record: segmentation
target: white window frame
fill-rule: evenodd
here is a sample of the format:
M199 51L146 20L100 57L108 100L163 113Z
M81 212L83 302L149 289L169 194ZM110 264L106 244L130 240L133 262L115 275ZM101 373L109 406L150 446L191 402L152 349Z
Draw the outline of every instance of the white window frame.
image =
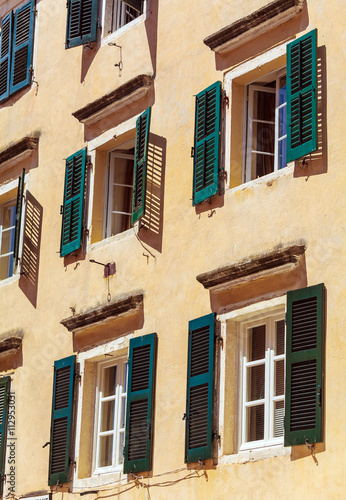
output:
M131 21L121 26L114 31L110 33L105 33L105 28L106 4L107 0L102 0L102 10L101 14L102 24L102 38L101 45L107 45L110 41L112 39L116 36L120 35L124 33L133 27L141 23L146 20L149 14L150 8L150 0L143 0L143 12L139 16L135 18ZM123 3L121 0L116 1Z
M15 213L16 209L16 199L12 199L0 205L0 263L2 258L6 257L10 257L12 254L12 258L14 258L15 240L15 234L16 220L17 218L14 212L14 224L4 229L3 226L4 210L8 207L13 207ZM3 236L5 232L10 232L13 231L13 235L12 250L6 253L2 254L1 250L2 248L2 242ZM13 265L12 273L10 274L7 273L6 279L14 275L15 269L15 264L13 260L12 267Z
M255 80L249 77L247 82L247 75L253 72L257 72L268 65L272 68L267 74L273 71L273 67L276 61L286 55L286 47L289 42L287 41L239 65L224 74L224 86L225 94L231 106L225 106L225 115L224 119L225 127L225 136L226 138L224 151L225 157L225 168L228 180L231 178L231 140L233 127L238 129L239 125L235 120L232 124L232 89L233 81L240 82L238 85L244 85L244 91L246 86ZM232 188L232 191L243 189L243 183L247 183L251 185L256 185L259 183L266 182L270 179L290 174L294 166L293 162L287 164L287 167L274 172L258 179L247 181L245 177L246 152L246 144L247 122L243 119L243 126L242 163L242 183L238 186ZM246 109L246 91L244 95L243 109ZM284 65L278 62L277 71Z
M98 363L97 368L96 396L95 413L94 437L93 456L93 475L102 474L117 471L122 471L123 463L123 459L120 455L119 450L119 442L122 434L125 439L126 398L127 378L127 358L123 357L119 357L114 361L107 361ZM103 436L113 436L112 455L112 465L103 467L98 466L100 447L100 438ZM112 430L101 432L100 427L101 423L102 403L109 401L115 401L113 428ZM104 398L102 392L104 370L108 368L116 366L116 383L115 394ZM121 424L122 419L124 423L123 427ZM124 407L124 415L121 413ZM123 407L123 400L125 403Z
M287 106L287 98L284 104L279 105L279 90L280 78L286 75L286 67L284 67L274 73L268 75L269 79L272 74L272 80L276 82L275 88L272 88L263 86L259 83L249 83L246 89L248 92L248 101L247 106L244 104L244 121L247 126L246 143L245 176L245 183L255 179L252 173L252 154L257 153L265 155L269 155L274 157L274 172L279 171L279 142L280 142L287 138L287 133L281 136L280 135L280 127L279 116L280 110ZM253 123L254 121L271 124L273 124L275 132L274 143L274 153L256 151L252 149L252 139ZM275 94L275 105L274 122L266 122L266 121L253 118L254 110L254 93L257 91Z
M120 337L105 344L100 345L86 351L80 352L77 356L77 361L79 364L81 379L81 385L78 392L76 424L76 440L75 447L76 467L73 468L73 482L72 493L78 493L86 488L100 487L108 485L111 483L126 480L127 476L123 474L122 467L115 468L111 471L107 471L103 470L102 473L93 473L94 462L90 464L91 468L91 473L90 477L79 478L79 467L80 443L82 428L82 422L84 378L85 362L99 363L104 361L116 363L118 359L126 359L128 355L129 345L130 339L134 337L134 333L132 332L127 335ZM93 453L90 460L94 461ZM89 400L84 403L90 405ZM95 399L93 404L96 405ZM94 441L93 444L93 451L94 449Z
M279 437L274 437L274 404L278 401L284 401L284 394L279 396L274 396L275 386L275 362L285 360L285 354L278 355L274 355L275 345L275 324L279 321L284 321L284 313L270 314L248 321L240 323L240 356L239 365L240 367L239 376L240 416L240 451L278 445L283 443L283 435ZM247 425L247 420L246 409L260 404L264 404L264 440L246 441ZM259 400L248 402L246 401L247 397L248 382L247 377L247 369L262 364L265 366L265 386L264 397ZM260 360L252 361L247 361L248 343L251 329L265 324L266 328L265 358Z
M114 171L116 168L116 159L128 159L133 160L133 175L134 173L134 164L135 156L133 155L117 151L122 150L131 149L135 147L135 139L134 139L120 145L115 149L109 152L108 153L107 171L105 177L104 213L103 220L103 237L108 238L116 235L112 235L112 214L119 214L131 217L133 212L127 212L112 210L113 206L113 186L118 186L126 188L131 188L131 207L132 205L133 183L132 185L126 184L119 184L114 182ZM120 234L126 231L125 230L115 234Z
M8 203L12 202L16 205L17 192L18 188L18 178L11 181L0 186L0 224L2 224L2 208ZM24 177L23 197L22 214L20 230L19 239L19 247L21 253L23 244L24 229L26 209L26 191L29 178L29 173L27 172ZM0 281L0 287L11 283L14 281L19 279L20 275L20 268L21 264L19 260L18 267L14 266L13 273L12 275ZM9 192L15 189L15 196L8 196ZM0 241L1 239L2 227L1 225L0 234ZM0 249L1 247L1 240L0 242Z
M239 308L218 315L217 319L220 323L220 332L223 342L223 346L220 353L220 371L219 424L219 430L221 437L218 443L218 460L220 465L246 463L250 461L262 460L268 458L273 458L279 456L289 456L291 453L291 447L283 447L283 440L274 444L251 449L240 449L241 443L241 406L242 392L241 394L242 383L238 379L238 374L241 374L240 361L240 325L245 322L248 323L254 320L271 316L282 315L284 318L286 305L286 294L272 299L264 299L256 303L244 306L239 305ZM231 420L228 420L229 416L226 410L228 405L225 399L226 387L230 383L235 384L235 402L236 406L235 421L232 413ZM235 372L235 377L234 381L226 380L226 358L230 349L237 349ZM225 430L230 425L234 426L234 440L233 445L234 451L230 454L225 454L223 446ZM235 342L231 340L231 336L237 331Z

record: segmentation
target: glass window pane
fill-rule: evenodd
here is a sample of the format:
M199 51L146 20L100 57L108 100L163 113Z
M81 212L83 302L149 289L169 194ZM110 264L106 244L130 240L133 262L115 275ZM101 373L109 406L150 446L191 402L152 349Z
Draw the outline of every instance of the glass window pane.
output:
M266 325L261 325L256 327L255 327L250 330L249 347L249 361L253 361L257 360L264 359L265 355Z
M114 406L115 402L116 401L113 400L109 401L105 401L101 403L101 426L100 430L101 432L113 430L114 426Z
M131 213L132 191L132 187L127 187L115 185L113 187L113 206L112 210L114 211Z
M129 215L117 214L112 214L112 219L111 234L112 236L120 233L125 231L131 227L131 216Z
M247 390L248 394L247 397L247 401L255 401L264 398L265 394L265 364L260 365L251 367L248 368L248 385Z
M116 365L114 366L108 367L103 370L103 380L102 395L103 397L107 397L115 394L116 381L117 373L117 367Z
M0 260L0 280L5 279L11 275L13 274L11 273L9 273L9 269L10 257L13 262L13 258L12 256L9 256L5 257L1 257Z
M279 396L284 394L284 360L280 360L280 361L275 362L275 396Z
M279 437L283 436L284 430L284 401L278 401L274 403L274 437Z
M116 158L115 161L114 175L113 182L116 184L123 184L132 185L133 175L133 167L134 161L130 159Z
M279 138L287 134L287 107L285 104L283 107L279 109Z
M286 167L287 163L286 150L287 152L287 139L285 138L280 141L279 142L279 169Z
M127 391L127 377L128 367L128 363L126 363L128 362L124 363L124 375L123 392L126 393Z
M100 438L99 463L99 467L104 467L112 465L112 456L113 440L113 436L104 436Z
M256 119L274 122L275 118L275 92L272 93L260 91L254 91L254 101L253 110L254 114L253 118Z
M284 354L285 350L285 324L284 320L281 320L276 322L276 346L275 355L280 355Z
M280 105L287 102L286 80L286 75L280 77L279 82L279 105Z
M264 152L274 154L275 129L275 124L269 124L257 122L253 122L253 137L252 150L255 151Z
M264 439L264 405L258 405L258 406L247 408L247 428L248 430L247 441L255 441Z
M252 169L251 178L253 179L258 178L273 172L274 170L274 156L252 153Z

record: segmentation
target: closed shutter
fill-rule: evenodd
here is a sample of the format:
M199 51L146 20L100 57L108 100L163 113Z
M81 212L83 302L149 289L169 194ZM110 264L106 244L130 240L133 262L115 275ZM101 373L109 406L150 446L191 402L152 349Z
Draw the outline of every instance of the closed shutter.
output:
M285 446L305 444L306 440L310 443L322 442L322 392L323 370L324 290L324 284L317 285L293 291L287 293L286 382L285 409Z
M0 482L0 495L4 494L3 493L3 483L5 471L6 443L7 441L7 433L8 411L8 399L10 388L10 377L5 377L0 379L0 465L1 469Z
M287 161L295 160L316 150L317 148L317 30L315 29L291 43L287 47L287 108L288 128Z
M153 416L155 374L156 358L156 349L157 337L156 332L148 335L135 338L130 340L129 355L129 375L128 382L124 458L124 473L134 473L147 471L151 470L151 464L154 420Z
M67 158L66 162L65 181L62 227L61 242L61 247L60 256L64 256L80 248L81 244L83 220L84 197L85 189L85 178L87 150L85 148Z
M214 366L215 320L215 314L210 314L189 322L188 366L187 383L186 433L185 456L185 462L188 463L207 459L212 457L213 415Z
M75 372L75 356L71 356L54 362L54 377L51 424L50 451L49 476L49 485L63 484L69 481L69 473L71 454L71 437L73 404L73 395Z
M142 0L121 0L130 7L139 12L142 13Z
M34 24L35 12L35 0L30 0L30 1L15 11L14 17L13 36L11 71L10 93L13 93L31 83L32 70L31 65L32 61L33 43Z
M0 58L0 101L4 99L9 96L10 82L11 51L12 43L12 20L13 16L12 11L2 19L1 26Z
M218 81L200 93L196 96L195 119L194 148L194 167L193 190L193 206L218 193L219 150L220 146L221 91L221 82Z
M20 231L21 226L21 222L23 203L24 180L25 176L25 169L23 169L18 181L17 201L16 204L16 218L15 229L14 258L14 262L16 266L18 264L19 256Z
M132 224L133 224L142 217L145 213L146 188L147 172L147 164L149 139L150 123L151 109L150 107L137 119L136 126L135 162L134 171L133 198L132 211Z
M69 48L96 41L97 33L97 14L98 4L97 0L68 0L67 28L66 33L66 48Z

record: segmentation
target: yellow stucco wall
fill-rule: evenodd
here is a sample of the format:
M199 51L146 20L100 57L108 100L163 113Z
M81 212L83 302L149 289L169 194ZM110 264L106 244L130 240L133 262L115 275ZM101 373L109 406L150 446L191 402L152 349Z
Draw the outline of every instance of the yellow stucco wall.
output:
M118 72L119 48L99 44L93 50L79 46L65 51L66 7L55 0L37 0L34 69L36 84L0 104L0 152L27 135L39 137L38 157L24 160L0 173L1 186L17 177L23 165L29 173L26 188L43 208L38 277L36 292L23 293L18 276L0 284L0 339L15 331L23 331L22 360L0 359L0 373L11 376L11 387L16 396L16 496L47 490L49 447L42 447L49 440L54 361L77 352L83 343L60 323L74 308L77 314L107 303L108 292L112 301L129 294L144 293L144 307L140 318L114 327L104 338L134 332L135 336L158 332L158 345L155 403L155 419L152 474L135 482L131 476L99 493L98 498L159 499L211 499L344 498L343 474L345 415L343 392L345 310L345 175L343 93L344 5L341 0L308 0L302 15L222 57L214 54L202 39L263 6L263 0L181 2L177 0L151 0L147 19L113 39L122 48L123 70ZM188 321L225 307L236 308L268 293L274 282L258 282L254 289L235 289L226 296L214 297L196 279L197 275L301 240L306 244L304 269L286 281L274 283L276 294L283 295L288 289L324 282L327 292L325 358L324 442L317 446L316 464L306 447L294 447L290 454L236 463L237 391L237 350L235 326L227 326L226 366L224 428L221 434L225 454L204 470L184 464L186 384ZM195 209L191 203L193 172L190 151L193 141L195 95L243 62L317 27L322 69L323 148L317 169L302 170L293 164L268 181L264 178L250 185L241 185L241 154L244 80L235 81L229 110L232 123L239 117L239 126L223 142L231 141L231 155L222 155L228 175L224 196L214 198L210 205ZM159 234L142 228L139 235L146 248L142 246L133 230L101 243L105 149L89 150L97 158L90 175L95 175L94 191L90 193L93 226L89 228L92 246L84 256L60 258L59 254L65 159L108 130L102 121L89 129L73 117L72 113L140 74L154 75L153 89L146 97L114 115L110 130L152 106L150 133L165 155L161 163L164 185L153 187L162 199ZM117 272L106 281L101 267L89 261L116 262ZM81 450L91 444L92 422L89 414L83 429ZM53 499L80 499L79 492L54 492ZM0 0L0 17L19 3ZM100 330L86 334L89 346L98 342ZM88 474L88 460L82 455L81 475ZM97 498L94 493L84 495L85 500ZM92 394L85 392L91 402Z

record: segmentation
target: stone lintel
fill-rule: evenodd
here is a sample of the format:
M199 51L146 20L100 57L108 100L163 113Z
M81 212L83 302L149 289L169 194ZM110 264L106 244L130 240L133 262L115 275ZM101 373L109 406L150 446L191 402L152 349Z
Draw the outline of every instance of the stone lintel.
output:
M82 123L89 125L106 116L122 108L132 102L136 101L145 96L150 89L153 83L153 77L149 75L139 75L119 87L113 91L90 103L71 114Z
M6 168L11 166L15 162L17 162L25 157L30 155L38 146L39 138L35 137L27 137L29 136L23 138L17 142L7 147L0 152L0 170L4 170Z
M22 338L18 337L11 337L0 340L0 357L3 355L8 355L8 354L17 352L21 347L22 343Z
M270 29L274 28L288 21L299 14L302 11L305 0L275 0L249 15L241 19L236 21L204 39L204 43L212 50L220 54L245 43L251 39L264 33Z
M199 275L195 278L207 289L217 290L232 286L237 282L241 281L251 281L260 277L265 274L281 272L290 269L298 264L302 255L304 254L306 246L303 242L298 244L275 250L268 253L254 256L235 264L220 268Z
M133 314L139 310L143 302L143 297L142 293L137 295L132 295L118 300L112 303L108 303L82 313L66 318L61 321L61 324L66 327L69 331L74 332L85 329L90 326L96 325L116 317L123 317L126 315Z

